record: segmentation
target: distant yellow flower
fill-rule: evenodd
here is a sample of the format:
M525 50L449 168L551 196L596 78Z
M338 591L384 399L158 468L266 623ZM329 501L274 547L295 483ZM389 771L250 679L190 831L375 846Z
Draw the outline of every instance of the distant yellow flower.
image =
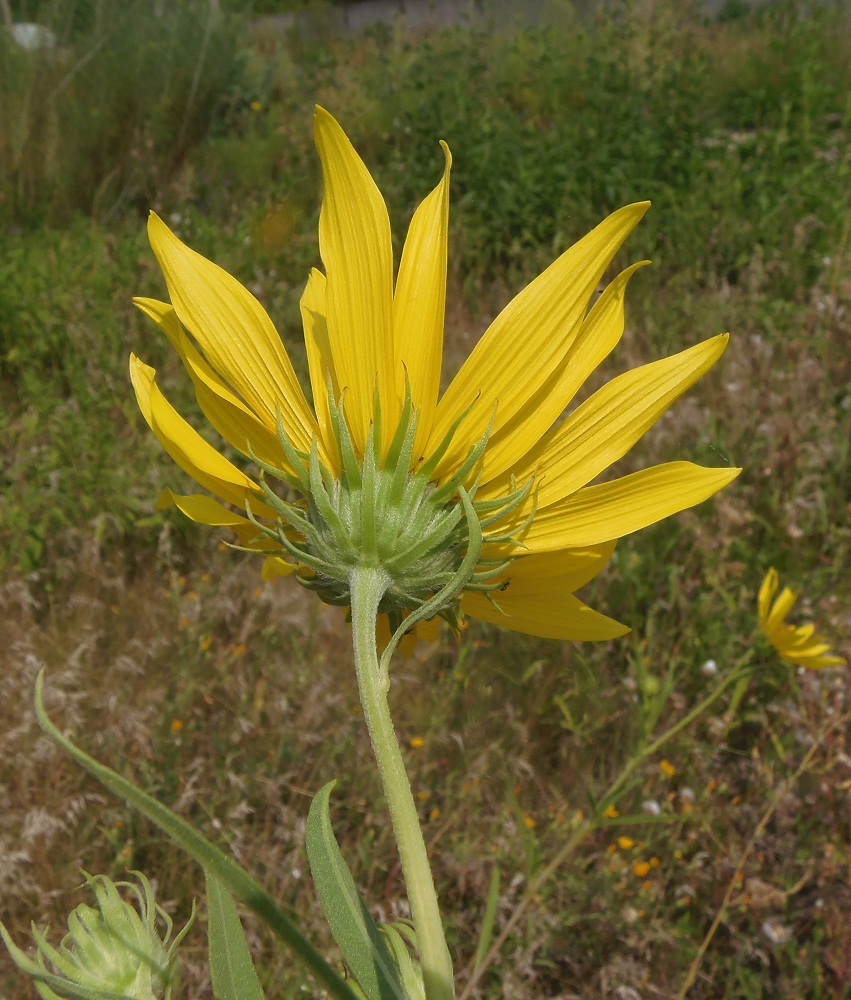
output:
M676 767L666 759L664 759L659 762L659 767L665 776L669 778L673 776L676 772Z
M786 618L799 595L786 586L774 600L779 584L779 579L776 569L770 568L766 575L759 590L758 603L759 622L762 631L783 659L791 663L813 669L845 665L844 659L831 653L829 644L820 636L815 633L815 626L811 624L796 626L786 624Z
M148 232L172 301L134 300L172 342L195 386L199 406L216 433L263 471L259 479L242 471L176 413L159 390L153 369L131 355L131 376L142 414L176 464L213 495L162 493L159 506L174 505L196 522L231 528L243 546L265 552L264 578L293 573L327 603L348 606L351 574L362 567L381 567L388 581L381 607L397 630L404 619L444 618L456 627L467 615L535 636L600 641L625 634L629 628L585 606L573 593L602 571L620 537L704 501L740 472L672 461L601 484L598 476L627 453L652 424L719 359L728 341L725 334L615 378L563 416L581 385L618 344L624 328L624 292L639 263L624 270L591 302L617 251L649 206L641 202L616 211L560 257L496 317L441 397L440 386L447 265L450 154L446 144L443 179L414 213L394 282L393 248L387 208L365 165L332 115L317 107L314 130L325 182L318 241L325 272L311 271L301 305L313 407L308 403L280 338L261 304L230 275L184 245L155 214Z
M627 836L622 836L617 839L617 843L619 847L623 850L631 850L635 845L635 841L631 838Z

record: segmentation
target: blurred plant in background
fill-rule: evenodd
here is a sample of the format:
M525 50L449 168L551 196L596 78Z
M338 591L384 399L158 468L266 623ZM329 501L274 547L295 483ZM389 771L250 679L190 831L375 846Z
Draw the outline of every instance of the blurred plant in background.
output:
M14 19L49 33L50 45L25 48L10 30L0 33L0 225L62 224L76 211L102 220L113 217L119 208L143 209L220 116L221 107L236 74L240 56L233 45L234 19L214 0L179 0L167 3L131 0L115 5L98 0L53 0L29 4L25 1L9 7Z

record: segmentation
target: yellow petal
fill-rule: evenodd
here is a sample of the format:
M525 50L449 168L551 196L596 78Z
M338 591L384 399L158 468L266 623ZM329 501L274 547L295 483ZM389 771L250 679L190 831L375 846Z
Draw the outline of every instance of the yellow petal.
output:
M245 455L254 454L263 461L279 467L289 468L276 434L263 424L254 414L230 389L207 363L186 335L172 305L151 299L135 298L133 303L160 327L177 351L195 387L199 406L214 429L229 443Z
M265 581L278 577L283 577L291 575L294 572L296 567L279 556L270 556L265 559L263 565L261 572L261 579Z
M583 488L576 493L537 512L529 529L520 539L530 552L552 551L565 548L579 548L597 544L609 539L621 537L704 501L739 475L741 469L717 469L705 468L686 462L675 462L652 467L611 482Z
M609 540L600 544L579 549L562 550L518 557L510 565L495 581L502 584L509 581L506 591L514 588L515 582L520 581L524 591L530 593L536 590L544 593L550 586L558 586L572 592L578 590L601 572L609 560L616 546L616 540ZM484 556L489 555L486 549Z
M210 365L243 399L265 425L274 431L279 410L288 439L298 449L308 452L317 432L317 425L297 380L287 353L265 310L249 291L224 270L184 245L155 214L151 213L148 226L150 242L165 277L171 301L181 322L197 341Z
M426 642L434 642L438 640L440 636L440 620L438 617L417 623L416 629L417 639Z
M485 595L473 592L463 595L462 606L466 614L521 632L549 638L598 640L617 637L629 631L627 627L593 611L575 598L572 593L601 572L615 548L615 541L610 541L587 549L554 552L517 558L496 581L506 588L492 592L498 608Z
M330 420L328 392L330 387L335 402L340 403L340 388L333 362L325 314L326 278L321 272L313 268L300 301L300 305L314 408L317 415L321 435L325 444L325 450L329 458L336 459L337 448L333 441Z
M723 334L675 355L630 371L610 381L577 408L525 458L516 474L519 481L523 481L538 467L538 507L543 508L573 493L590 482L625 455L676 399L700 378L718 359L726 348L729 335Z
M818 670L834 666L842 666L846 665L846 660L842 657L824 652L809 651L805 654L799 654L794 657L789 657L793 662L808 669ZM823 649L828 650L829 646L825 645Z
M169 488L165 488L158 499L156 506L161 511L173 505L192 521L211 526L221 526L232 527L249 525L257 534L257 528L245 517L236 513L212 498L202 494L182 495L176 493Z
M260 488L202 438L169 404L156 385L154 369L141 362L135 355L131 355L130 362L131 379L140 409L146 421L166 451L179 467L206 489L242 509L249 500L252 511L261 516L277 519L275 512L256 497Z
M440 384L446 290L447 248L449 208L449 182L452 159L448 146L441 142L446 161L442 181L418 207L412 219L402 254L393 302L393 321L397 362L397 380L407 374L413 405L418 412L414 456L420 456L429 436ZM397 392L404 394L404 385L397 383Z
M612 258L649 206L645 202L618 210L567 251L510 302L484 334L440 400L427 451L436 448L461 414L468 411L435 474L439 479L462 463L470 443L481 438L497 408L492 433L498 433L515 421L559 367L578 334L589 299Z
M758 598L758 612L760 621L764 624L767 620L769 615L771 602L776 591L779 585L779 577L777 571L773 567L768 570L765 576L760 587Z
M785 586L774 603L765 622L765 629L769 634L782 625L792 608L797 599L798 594Z
M503 594L496 594L497 608L481 593L465 593L461 600L461 607L465 615L505 628L546 639L561 639L579 642L597 642L607 639L614 639L629 632L629 627L603 615L584 604L567 588L552 587L545 591L525 592L519 583L513 594L510 589Z
M538 471L541 458L551 447L558 428L551 425L591 374L613 350L622 336L624 327L624 299L627 283L634 273L649 262L638 262L625 270L606 287L589 312L563 362L548 381L523 410L523 420L517 419L507 428L489 439L482 475L481 497L501 496L512 489L512 479L522 483Z
M247 518L232 511L210 497L201 494L185 495L176 494L171 489L167 488L162 491L156 505L159 510L174 506L193 522L214 526L229 527L235 534L242 545L256 545L264 548L272 541Z
M385 204L368 171L336 120L325 110L317 106L314 123L314 135L323 170L324 194L319 226L320 251L326 274L326 319L334 366L344 397L345 410L355 446L363 451L374 412L374 392L378 388L385 442L390 440L401 409L395 387L392 315L393 267L390 225Z

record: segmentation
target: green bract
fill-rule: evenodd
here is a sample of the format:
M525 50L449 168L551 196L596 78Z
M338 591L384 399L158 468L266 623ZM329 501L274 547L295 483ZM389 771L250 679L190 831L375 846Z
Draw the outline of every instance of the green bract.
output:
M279 555L294 562L297 579L331 605L351 605L351 573L359 568L383 569L388 583L379 610L388 615L395 631L412 612L417 620L438 615L458 627L458 596L462 590L490 593L505 585L493 580L511 564L511 557L483 558L482 542L509 544L531 519L532 514L509 532L483 532L524 503L532 487L533 479L495 499L476 501L476 474L487 444L489 428L449 480L439 484L432 479L435 467L451 443L458 425L451 427L442 445L421 466L412 461L418 420L407 391L400 419L385 454L381 454L382 427L380 401L375 397L375 420L370 427L363 459L356 452L342 410L329 393L329 414L341 470L337 476L321 461L316 444L309 454L295 450L278 421L278 437L292 473L253 457L264 473L282 481L302 497L295 503L282 499L265 481L261 482L266 501L280 516L274 528L255 519L250 500L246 505L249 518L262 533L280 545ZM472 479L467 489L461 484Z

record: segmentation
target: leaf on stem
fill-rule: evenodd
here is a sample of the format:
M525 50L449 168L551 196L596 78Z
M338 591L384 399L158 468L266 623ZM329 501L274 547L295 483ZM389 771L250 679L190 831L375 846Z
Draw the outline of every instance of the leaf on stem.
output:
M208 913L208 940L209 960L214 1000L265 1000L247 945L238 913L230 892L209 870L205 869Z
M306 843L309 864L323 910L334 937L352 974L368 1000L411 1000L401 983L397 970L378 929L359 893L334 836L330 818L330 793L337 781L331 781L318 792L310 807L306 829Z

